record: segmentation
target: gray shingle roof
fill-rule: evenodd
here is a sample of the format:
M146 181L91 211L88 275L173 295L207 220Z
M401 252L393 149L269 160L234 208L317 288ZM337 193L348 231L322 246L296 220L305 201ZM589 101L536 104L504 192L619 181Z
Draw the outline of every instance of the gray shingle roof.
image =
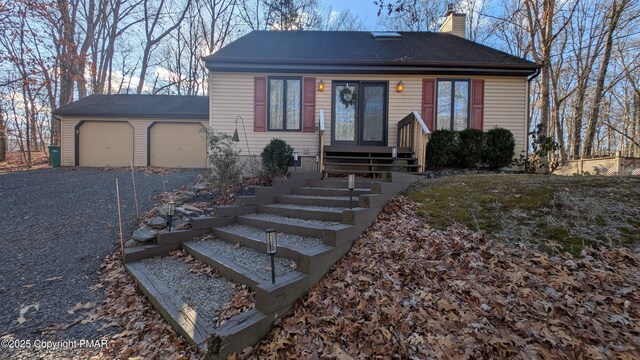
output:
M107 116L153 118L198 118L207 119L209 115L209 100L207 96L149 95L117 94L119 95L91 95L54 110L54 115L67 116L94 116L98 117Z
M209 68L214 69L224 66L258 66L266 64L276 64L296 66L305 65L326 65L350 67L360 66L379 67L403 67L482 68L531 70L535 71L539 66L532 62L451 34L430 32L400 32L401 40L376 40L370 32L312 31L253 31L219 50L215 53L204 58Z

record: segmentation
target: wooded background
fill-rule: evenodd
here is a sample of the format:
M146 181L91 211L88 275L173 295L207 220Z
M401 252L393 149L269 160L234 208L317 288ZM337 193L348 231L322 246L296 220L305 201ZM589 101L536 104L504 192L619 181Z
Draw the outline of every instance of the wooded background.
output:
M88 0L24 1L4 0L0 4L0 161L4 161L7 151L20 151L25 162L31 164L31 153L52 144L59 144L59 122L50 114L53 109L90 94L137 93L191 95L207 95L207 70L200 59L252 30L366 30L364 21L355 12L337 11L317 0ZM463 0L454 2L456 10L467 14L467 38L539 63L543 66L540 75L532 81L529 127L532 134L537 130L555 139L560 146L553 159L559 161L611 154L618 150L629 156L640 156L640 0L587 1L583 0ZM404 31L437 31L444 18L447 0L377 0L370 5L378 10L377 29Z

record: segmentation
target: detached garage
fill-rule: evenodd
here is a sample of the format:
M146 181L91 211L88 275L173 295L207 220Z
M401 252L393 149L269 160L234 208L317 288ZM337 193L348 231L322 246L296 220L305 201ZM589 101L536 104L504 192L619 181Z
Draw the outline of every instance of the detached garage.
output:
M206 167L206 136L204 130L208 123L209 106L208 97L202 96L134 95L91 95L56 110L53 115L61 121L61 156L62 166L85 166L92 167L115 166L153 166L199 168Z

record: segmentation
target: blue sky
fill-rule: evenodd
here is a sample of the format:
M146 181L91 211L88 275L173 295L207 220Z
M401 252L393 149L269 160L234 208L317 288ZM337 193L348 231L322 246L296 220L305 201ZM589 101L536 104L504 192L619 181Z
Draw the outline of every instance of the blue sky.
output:
M339 11L349 9L351 13L361 18L364 23L367 30L376 30L377 16L377 7L374 5L373 0L323 0L324 5L330 6L335 10Z

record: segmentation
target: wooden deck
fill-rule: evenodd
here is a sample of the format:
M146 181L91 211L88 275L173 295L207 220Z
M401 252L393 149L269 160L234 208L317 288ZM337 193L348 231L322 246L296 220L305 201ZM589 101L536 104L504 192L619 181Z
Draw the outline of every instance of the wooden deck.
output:
M343 176L349 173L354 173L361 177L366 177L381 178L394 171L399 172L407 172L414 173L418 171L419 166L414 154L411 149L406 147L398 148L397 157L394 161L392 157L392 147L374 146L325 146L323 154L323 160L324 168L323 172L325 177Z

